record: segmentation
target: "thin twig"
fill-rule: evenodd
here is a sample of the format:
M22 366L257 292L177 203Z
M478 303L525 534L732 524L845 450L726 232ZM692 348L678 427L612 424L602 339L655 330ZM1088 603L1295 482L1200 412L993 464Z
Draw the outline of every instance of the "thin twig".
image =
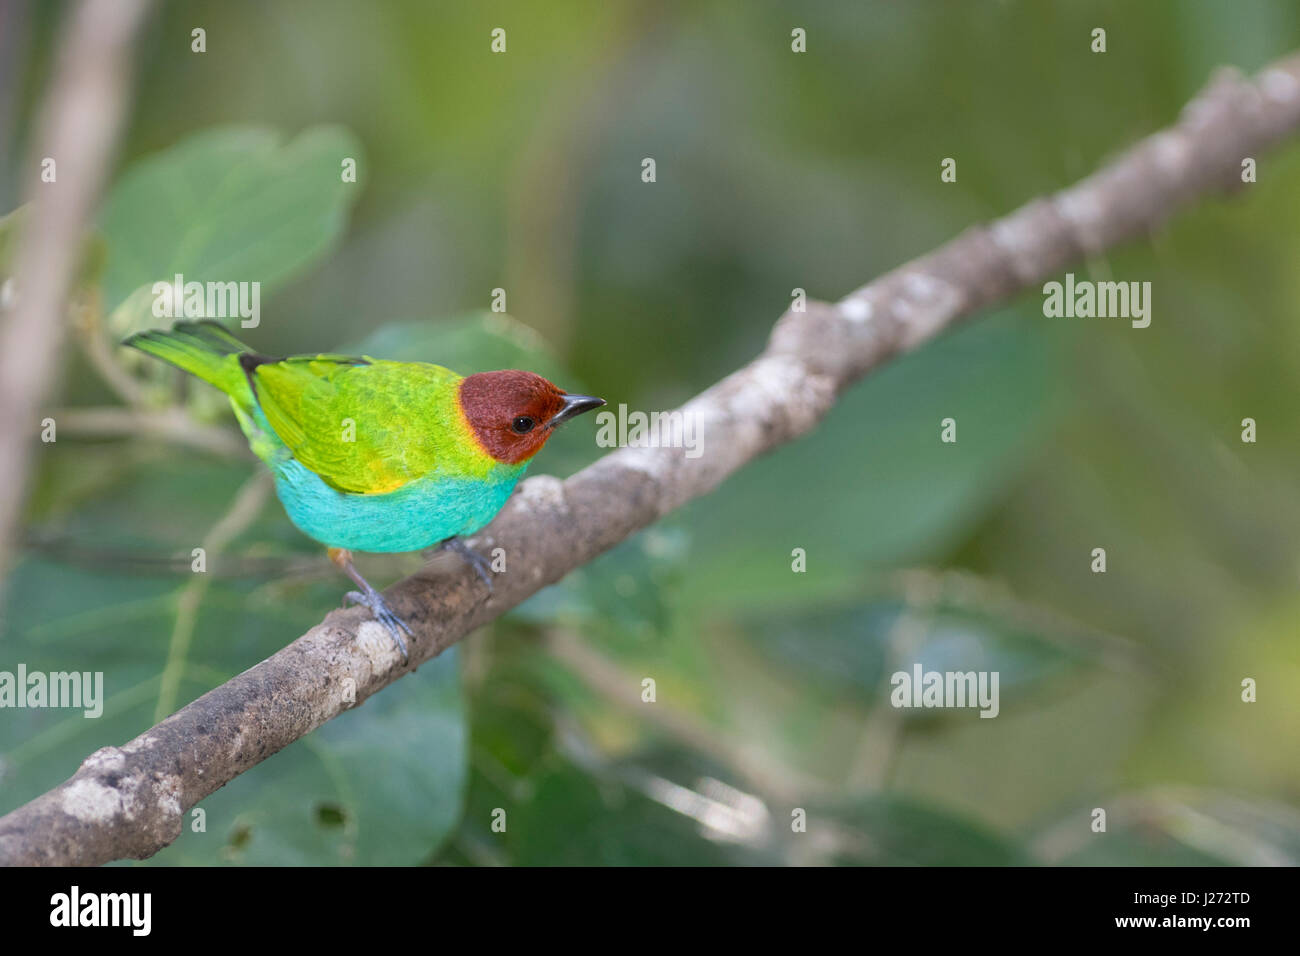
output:
M119 362L103 332L99 302L95 301L74 310L74 330L83 354L105 384L109 386L127 406L142 407L146 402L144 386Z
M181 678L184 670L200 604L208 589L211 579L206 572L206 561L215 557L254 523L270 496L272 485L269 473L260 470L241 486L230 506L202 541L204 572L195 572L178 597L175 621L162 674L154 720L161 721L175 706Z
M103 407L62 409L51 413L60 436L68 435L93 438L122 437L153 438L199 448L222 457L251 460L252 456L244 439L231 429L197 422L181 408L171 407L155 410L135 409L107 406Z
M56 374L67 300L83 246L82 239L101 187L125 109L132 40L148 6L147 0L86 0L74 10L57 61L51 90L41 110L34 155L29 159L27 194L31 200L14 269L16 305L0 315L0 446L6 450L0 457L0 577L4 576L25 491L32 449L42 416L38 414ZM45 159L53 160L54 181L41 180Z

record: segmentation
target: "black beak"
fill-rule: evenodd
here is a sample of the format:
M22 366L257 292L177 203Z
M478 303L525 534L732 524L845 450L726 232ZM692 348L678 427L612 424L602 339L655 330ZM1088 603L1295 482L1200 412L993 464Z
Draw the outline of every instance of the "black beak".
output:
M581 395L565 394L563 398L564 404L560 411L553 416L546 424L546 428L552 428L583 413L600 407L606 404L605 400L597 397Z

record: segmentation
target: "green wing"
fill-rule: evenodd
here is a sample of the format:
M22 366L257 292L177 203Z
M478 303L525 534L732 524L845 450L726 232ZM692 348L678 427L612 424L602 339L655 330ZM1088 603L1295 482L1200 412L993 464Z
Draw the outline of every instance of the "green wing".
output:
M435 474L472 475L479 465L459 410L457 391L461 376L433 364L394 362L321 354L273 361L249 361L246 366L258 403L272 428L300 463L340 491L362 494L389 492L417 478Z

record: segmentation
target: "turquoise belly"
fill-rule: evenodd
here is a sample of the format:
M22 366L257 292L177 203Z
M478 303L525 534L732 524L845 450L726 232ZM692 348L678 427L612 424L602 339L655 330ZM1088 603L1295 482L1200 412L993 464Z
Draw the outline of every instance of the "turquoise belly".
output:
M307 535L329 546L365 552L402 552L422 550L452 536L471 534L488 523L504 504L527 466L504 468L499 476L485 481L439 477L419 479L391 492L371 495L344 494L331 487L294 459L277 462L274 467L277 493L293 523Z

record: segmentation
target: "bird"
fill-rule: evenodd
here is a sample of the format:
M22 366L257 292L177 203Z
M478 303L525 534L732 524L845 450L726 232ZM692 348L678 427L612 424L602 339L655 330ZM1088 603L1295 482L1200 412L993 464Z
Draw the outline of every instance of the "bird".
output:
M538 374L518 369L479 372L464 376L438 365L322 353L275 358L253 351L217 321L176 321L170 330L142 330L121 343L178 367L226 393L251 450L271 471L278 497L292 523L307 536L325 545L329 557L360 589L346 593L345 601L365 606L390 635L406 663L411 630L355 568L353 552L386 553L421 551L435 546L461 554L491 590L488 561L461 540L485 526L503 506L535 456L560 424L606 403L599 397L566 393Z

